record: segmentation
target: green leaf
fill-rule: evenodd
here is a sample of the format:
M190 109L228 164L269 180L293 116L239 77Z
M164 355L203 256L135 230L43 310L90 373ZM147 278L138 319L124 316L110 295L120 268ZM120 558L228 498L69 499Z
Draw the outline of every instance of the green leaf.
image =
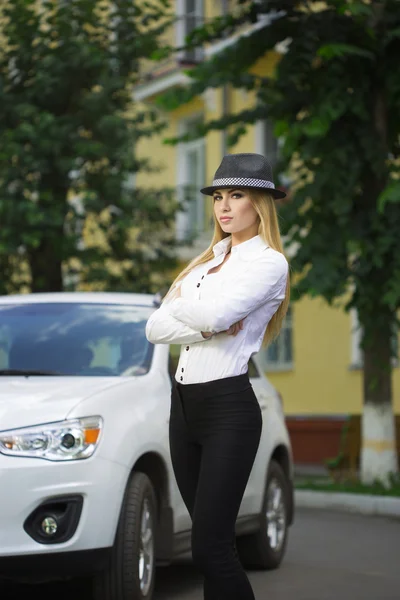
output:
M303 127L304 132L309 136L313 137L316 136L322 136L326 134L329 130L330 125L330 121L328 119L317 116L304 124Z
M367 4L362 0L361 1L353 0L349 2L347 0L337 3L341 5L339 11L342 14L350 14L354 16L359 16L370 17L373 13L372 1L370 4Z
M356 56L369 59L370 60L374 60L374 54L367 50L349 44L341 43L332 43L328 44L325 44L318 49L317 55L325 59L330 60L334 58L350 56Z
M377 206L378 204L378 210L380 214L383 214L388 203L393 203L400 204L400 180L391 181L385 189L378 197Z
M386 45L392 42L392 41L400 38L400 27L390 30L384 34L384 39L385 45Z

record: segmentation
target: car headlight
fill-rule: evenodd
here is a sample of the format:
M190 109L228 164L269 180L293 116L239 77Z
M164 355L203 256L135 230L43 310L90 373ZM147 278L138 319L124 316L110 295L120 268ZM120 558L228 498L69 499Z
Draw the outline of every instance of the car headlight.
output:
M98 416L93 416L34 426L0 432L0 453L7 455L25 457L31 457L54 461L64 461L82 459L92 456L99 442L102 425L102 418Z

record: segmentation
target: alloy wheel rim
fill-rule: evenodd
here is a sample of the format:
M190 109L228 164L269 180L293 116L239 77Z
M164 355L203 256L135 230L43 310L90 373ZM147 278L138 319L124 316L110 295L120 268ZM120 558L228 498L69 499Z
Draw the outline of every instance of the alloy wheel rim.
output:
M154 559L154 547L153 524L153 519L149 501L146 497L143 503L141 520L140 533L139 564L139 576L141 592L144 596L147 595L150 589L152 582Z
M268 485L267 494L267 504L266 508L267 526L267 534L269 541L270 548L277 553L281 549L285 538L286 526L286 515L284 499L284 491L276 478L272 478Z

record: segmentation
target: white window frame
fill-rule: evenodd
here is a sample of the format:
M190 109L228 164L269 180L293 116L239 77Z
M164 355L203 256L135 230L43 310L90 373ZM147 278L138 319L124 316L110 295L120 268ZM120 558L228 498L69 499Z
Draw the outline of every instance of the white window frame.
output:
M187 7L187 0L176 0L176 13L177 17L176 24L176 43L177 47L181 47L185 45L185 39L188 34L187 21L188 16ZM177 52L176 56L178 61L184 63L201 62L204 55L203 47L200 47L193 50L187 51L182 50ZM204 22L204 0L194 0L195 4L196 27L200 25Z
M206 143L204 137L187 142L179 142L177 148L177 169L176 173L177 193L179 202L185 204L185 187L194 183L190 181L187 160L189 150L199 150L203 163L201 169L204 175L205 182L205 157ZM190 221L190 213L186 210L178 211L176 217L176 237L179 242L192 241L203 233L206 227L205 216L205 204L199 188L195 193L195 205L196 219L195 223ZM203 118L203 113L196 113L187 118L181 120L178 124L178 137L186 134L195 121Z
M353 370L363 369L364 360L363 359L363 351L361 346L362 338L362 327L359 321L357 308L353 308L349 310L350 316L350 325L351 329L350 336L350 369ZM399 361L398 357L392 357L392 367L396 367L399 366Z

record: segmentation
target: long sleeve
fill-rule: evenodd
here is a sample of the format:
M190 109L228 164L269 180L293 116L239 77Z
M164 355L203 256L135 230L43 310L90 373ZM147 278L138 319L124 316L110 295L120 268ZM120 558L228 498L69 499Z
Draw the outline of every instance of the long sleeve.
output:
M206 341L201 332L194 330L172 316L169 311L167 306L163 305L153 313L147 322L146 327L146 336L149 342L156 344L167 344L171 343L178 344L185 344Z
M236 277L232 278L223 288L216 298L211 300L193 299L178 297L169 304L169 314L177 319L193 330L207 332L219 332L227 330L231 325L246 317L250 313L268 301L284 296L286 281L288 273L288 263L282 253L266 251L259 259L253 262L242 261L242 267L237 273Z

